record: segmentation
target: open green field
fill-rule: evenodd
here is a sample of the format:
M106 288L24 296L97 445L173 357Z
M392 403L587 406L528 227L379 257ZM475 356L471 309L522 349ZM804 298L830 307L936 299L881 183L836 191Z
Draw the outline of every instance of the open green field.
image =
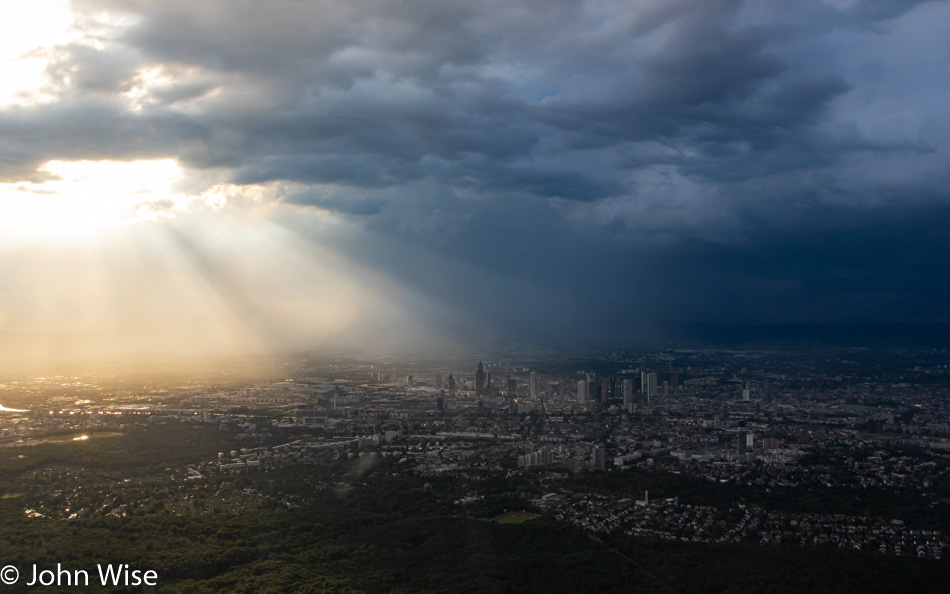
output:
M28 438L17 441L8 441L0 445L0 447L12 447L33 446L43 444L70 443L87 441L94 439L118 437L122 436L122 433L107 431L96 431L84 433L69 434L38 438Z
M122 435L122 433L107 431L96 431L94 432L90 432L72 435L65 435L47 438L43 441L50 443L84 441L88 439L98 439L103 438L118 437Z
M525 512L509 512L493 518L494 521L500 524L522 524L539 516L536 514Z

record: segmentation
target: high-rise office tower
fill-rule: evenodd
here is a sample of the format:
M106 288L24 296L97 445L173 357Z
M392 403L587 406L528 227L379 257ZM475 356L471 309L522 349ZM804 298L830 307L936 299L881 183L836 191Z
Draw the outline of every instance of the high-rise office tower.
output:
M585 405L588 403L588 383L584 380L579 380L577 384L577 403Z
M517 379L509 377L506 382L506 388L508 396L512 398L516 396L517 392Z
M737 455L742 456L752 449L751 448L753 438L753 434L741 428L737 433Z
M622 382L622 388L623 404L624 410L629 412L634 400L633 380L629 379L624 379Z
M643 400L645 404L650 404L657 393L657 374L654 372L641 372L641 391Z
M591 469L601 471L605 470L605 449L602 447L595 447L591 450Z
M486 374L482 362L479 362L477 368L475 379L475 396L478 397L482 396L485 392L486 384Z
M530 376L529 383L530 397L534 400L537 396L537 388L536 384L537 380L537 375L535 371L531 371Z
M450 398L455 398L456 384L454 377L451 373L448 378L448 386L449 394Z

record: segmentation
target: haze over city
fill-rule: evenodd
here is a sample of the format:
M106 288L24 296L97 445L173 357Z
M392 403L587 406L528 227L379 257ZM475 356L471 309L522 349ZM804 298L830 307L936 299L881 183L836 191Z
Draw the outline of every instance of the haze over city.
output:
M948 2L820 1L492 2L289 2L38 0L24 4L0 27L0 326L7 355L50 359L214 355L344 346L397 346L510 341L666 341L670 324L947 323L950 202L948 192Z

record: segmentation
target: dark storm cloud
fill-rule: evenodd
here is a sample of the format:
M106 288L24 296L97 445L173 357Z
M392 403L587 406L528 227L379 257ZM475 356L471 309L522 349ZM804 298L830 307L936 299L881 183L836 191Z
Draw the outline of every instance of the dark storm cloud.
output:
M512 329L560 311L572 312L576 324L600 332L646 317L782 320L783 294L797 296L788 319L841 316L900 318L908 307L933 313L947 292L943 283L907 283L921 251L947 256L947 245L926 234L903 245L894 235L887 251L876 249L887 220L898 213L922 224L944 214L950 195L947 184L948 87L942 77L950 52L939 32L950 20L947 2L828 1L525 2L292 2L75 0L74 8L91 19L104 10L124 15L130 24L109 29L98 48L74 43L60 48L49 70L57 102L0 112L0 176L7 181L35 177L35 167L49 159L175 157L187 168L223 171L234 184L289 182L281 200L353 218L353 240L336 239L353 257L407 279L429 295L497 317ZM439 274L419 272L417 251L442 253L460 268L432 264ZM154 68L171 81L159 87L142 87L141 68ZM895 285L914 287L912 296L895 294ZM934 257L930 263L945 274L946 258ZM696 298L699 278L709 298ZM862 304L850 312L847 294Z
M116 159L123 160L163 158L188 149L189 143L200 142L206 132L183 117L173 113L159 113L143 116L130 114L114 102L96 97L82 97L39 108L10 108L0 112L0 180L15 181L32 178L43 178L46 174L35 171L39 165L51 159L80 160Z
M55 87L63 89L68 88L74 92L100 92L108 94L121 92L127 90L128 82L134 73L135 59L119 52L104 52L85 45L71 44L61 48L54 54L54 58L45 70L51 84Z
M848 224L759 228L751 230L753 250L742 244L712 245L690 242L674 257L684 269L675 284L679 289L669 292L669 311L688 306L680 296L702 290L705 299L715 304L719 322L742 323L751 320L770 323L797 322L947 321L947 308L950 304L950 283L946 274L946 255L950 250L950 242L942 230L950 214L950 205L944 203L911 210L898 205L858 214L849 208L825 206L811 208L811 216L828 221L858 218Z
M847 11L859 20L872 23L897 17L907 13L918 5L933 1L934 0L910 0L906 1L884 0L862 0L864 1L858 2Z
M77 6L131 12L139 21L119 34L120 45L102 51L78 45L64 47L56 71L72 73L74 81L65 98L131 87L131 65L169 64L202 70L201 78L151 92L145 112L131 120L143 125L135 135L157 143L149 119L183 100L202 96L215 87L223 92L186 117L198 133L197 142L163 148L194 167L236 167L235 179L242 182L276 179L377 184L439 176L449 183L468 183L478 188L590 199L621 193L616 170L586 170L582 176L557 170L571 160L571 151L656 140L712 154L732 151L743 145L767 151L810 125L832 99L849 88L835 73L803 72L773 48L775 39L789 35L776 25L737 27L740 2L717 2L634 9L620 5L585 6L574 2L519 5L397 2L354 6L325 2L276 2L236 5L226 2L116 3L92 0ZM477 165L457 174L458 163ZM124 154L128 147L119 143L114 152Z
M381 198L349 195L336 195L323 191L304 190L283 196L286 201L298 205L312 206L339 213L353 215L374 215L379 213L385 203Z

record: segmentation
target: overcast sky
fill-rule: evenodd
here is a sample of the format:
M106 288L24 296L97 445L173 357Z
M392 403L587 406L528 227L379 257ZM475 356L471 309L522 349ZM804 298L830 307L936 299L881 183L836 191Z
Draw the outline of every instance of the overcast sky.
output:
M297 345L329 335L305 319L337 320L333 337L385 334L456 339L624 339L678 321L732 323L950 321L950 2L863 0L738 1L396 0L72 0L63 16L68 35L18 51L20 60L42 61L42 77L30 86L13 90L0 113L0 181L36 197L58 180L51 162L174 160L176 200L150 194L136 208L157 221L137 223L136 235L175 237L147 249L175 251L181 258L107 258L111 309L175 319L183 295L173 291L142 306L139 290L157 270L168 279L181 260L257 334L292 335ZM12 275L0 288L0 322L6 330L53 330L28 303L37 286ZM51 305L64 328L77 306L96 331L98 317L63 298ZM6 246L7 269L42 249ZM342 322L336 312L342 302L354 307ZM27 25L4 17L6 29ZM306 309L312 295L321 312Z

